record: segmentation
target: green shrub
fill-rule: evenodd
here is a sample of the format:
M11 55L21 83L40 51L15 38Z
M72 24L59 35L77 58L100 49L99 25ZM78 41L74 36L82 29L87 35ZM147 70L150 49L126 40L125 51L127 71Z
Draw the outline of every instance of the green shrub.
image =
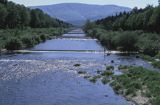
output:
M126 93L124 94L127 95L131 95L135 96L137 91L142 91L144 89L147 91L143 91L143 94L148 97L150 102L154 105L155 105L159 102L158 98L159 100L160 88L160 73L158 72L153 71L145 69L141 67L130 67L126 73L125 71L125 74L118 76L113 77L114 81L111 85L113 86L114 90L119 92L121 90ZM115 88L115 87L118 83L121 87L121 89L116 89Z
M40 38L43 42L46 41L47 37L46 35L40 35Z
M160 59L160 50L157 55L154 57Z
M153 105L160 105L160 96L159 96L155 98L151 101L151 103Z
M112 76L114 74L113 71L110 71L106 70L102 72L101 75L104 76Z
M122 89L122 87L119 83L115 82L112 84L114 90L116 91L120 91L118 90Z
M29 28L24 29L26 30L14 29L10 29L0 30L0 49L5 48L9 50L17 50L17 49L33 47L34 45L39 43L48 39L52 36L59 35L61 35L62 32L67 32L68 30L69 29L55 28L35 28L33 29Z
M129 69L129 66L123 65L118 66L118 69L121 70L125 70Z
M158 51L160 44L160 36L158 34L150 33L146 33L142 31L108 31L104 29L97 26L98 27L90 28L90 29L85 32L87 32L87 36L90 36L96 38L100 41L103 46L107 47L107 49L111 49L125 51L138 51L151 56L155 56L158 52Z
M160 68L160 61L156 61L152 62L152 65L157 68Z
M27 47L28 48L33 46L34 44L32 40L32 37L27 36L29 37L26 36L22 38L22 42L24 43L25 47Z
M106 84L111 81L110 80L108 77L103 77L101 81L103 84Z
M21 40L20 40L16 38L10 38L6 43L5 48L8 50L18 50L22 48L23 46Z
M134 95L136 91L137 90L133 87L131 87L126 90L125 95Z
M106 66L106 70L114 70L114 66Z
M91 77L89 79L90 82L96 83L97 79L101 78L101 76L99 75Z

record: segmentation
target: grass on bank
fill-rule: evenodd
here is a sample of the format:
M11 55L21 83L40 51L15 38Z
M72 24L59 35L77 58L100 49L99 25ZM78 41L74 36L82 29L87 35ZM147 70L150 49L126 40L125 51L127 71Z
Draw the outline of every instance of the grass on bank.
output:
M29 28L24 30L16 29L12 29L0 30L0 50L4 49L11 50L18 50L20 49L32 47L37 44L41 42L43 42L47 40L48 39L50 39L55 36L59 36L66 32L67 32L68 29L62 28L39 28L33 29Z
M118 76L114 76L113 80L115 81L111 84L116 92L120 94L122 94L127 97L130 97L131 99L138 96L139 95L141 95L141 97L144 97L149 100L147 101L149 102L143 104L147 104L156 105L160 105L160 73L153 71L148 70L141 67L129 67L127 71L122 75Z
M98 72L96 76L92 76L88 78L90 82L96 83L99 79L104 84L111 84L111 85L117 94L120 94L124 96L131 101L132 101L139 105L160 105L160 73L158 72L149 70L142 67L136 67L132 66L120 65L118 68L124 73L121 75L114 75L112 66L106 66L106 70L103 71L99 74Z
M160 51L156 56L152 57L148 55L140 54L140 57L145 60L149 62L156 68L160 68Z

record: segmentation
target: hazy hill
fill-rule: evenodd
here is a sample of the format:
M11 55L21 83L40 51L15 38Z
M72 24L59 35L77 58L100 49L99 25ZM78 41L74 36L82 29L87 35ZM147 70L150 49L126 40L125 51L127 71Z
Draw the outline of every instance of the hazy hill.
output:
M32 8L38 8L42 10L51 16L63 20L67 22L69 22L75 25L83 25L87 19L94 20L95 20L106 17L111 15L115 15L117 13L125 11L129 11L132 9L125 7L113 5L93 5L77 3L63 3L61 4L47 5L43 6L39 6L29 7Z

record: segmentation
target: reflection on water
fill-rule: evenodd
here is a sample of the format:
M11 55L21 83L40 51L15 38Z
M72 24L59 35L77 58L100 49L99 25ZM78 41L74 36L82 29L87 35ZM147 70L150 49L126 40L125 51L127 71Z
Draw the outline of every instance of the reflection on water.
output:
M47 41L38 45L30 50L64 50L62 51L55 51L39 52L12 54L4 54L0 56L0 105L129 105L133 104L127 101L123 97L116 94L109 85L103 85L99 82L95 84L91 83L83 78L76 73L80 70L86 71L89 75L95 75L98 69L104 69L106 65L111 65L115 66L116 75L121 74L118 70L118 65L122 64L123 65L134 65L143 66L148 68L152 68L148 63L138 58L133 55L127 56L122 56L114 54L108 56L103 53L103 48L96 40L89 39L85 39L84 34L81 30L76 30L69 32L73 35L79 35L84 38L79 39L75 38L69 38L55 39ZM76 52L64 51L67 50L85 50L82 52ZM84 52L88 50L101 51L101 52ZM74 64L80 64L80 67L75 67ZM114 63L110 62L114 59ZM71 36L69 33L67 36Z

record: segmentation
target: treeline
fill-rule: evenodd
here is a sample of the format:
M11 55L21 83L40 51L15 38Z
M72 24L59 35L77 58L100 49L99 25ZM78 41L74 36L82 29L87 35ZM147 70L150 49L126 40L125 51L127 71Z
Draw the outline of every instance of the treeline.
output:
M35 45L45 41L54 37L59 36L67 32L68 32L69 29L67 28L33 28L35 29L31 28L26 28L25 30L13 29L8 29L2 30L1 28L0 33L0 53L1 51L1 50L5 49L10 50L18 50L20 49L33 47Z
M90 36L94 38L97 38L101 43L101 44L109 50L113 50L128 51L130 52L135 51L141 52L141 53L153 56L155 56L158 52L160 48L160 36L158 34L150 33L146 33L142 31L108 31L104 29L96 27L94 28L88 29L86 32L88 36Z
M102 25L108 30L133 30L131 31L136 30L143 30L147 32L155 32L160 33L160 6L155 7L151 6L147 6L147 7L143 9L139 9L135 8L130 12L124 12L119 14L115 16L110 16L104 19L103 19L96 21L96 24L101 25Z
M0 29L4 29L9 28L9 29L18 28L23 28L27 27L36 28L40 28L57 27L67 27L71 25L69 24L64 22L57 19L55 19L44 13L43 12L42 10L38 9L30 9L25 7L25 6L17 4L14 3L6 0L0 0Z
M160 50L160 6L155 7L149 6L147 6L147 7L143 9L139 9L135 8L131 11L127 13L128 12L121 13L118 15L114 16L110 16L104 19L98 20L94 22L87 21L86 26L85 24L84 29L87 34L88 35L95 38L99 39L102 44L109 49L113 50L130 51L137 51L151 56L155 56Z

